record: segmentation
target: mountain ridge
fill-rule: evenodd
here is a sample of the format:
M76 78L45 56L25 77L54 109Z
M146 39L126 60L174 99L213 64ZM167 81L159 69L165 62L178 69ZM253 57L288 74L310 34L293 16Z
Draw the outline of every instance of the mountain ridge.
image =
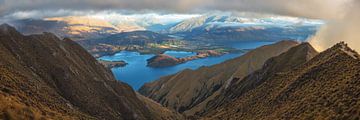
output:
M359 84L360 61L356 56L360 55L348 47L345 43L341 42L326 50L317 55L307 62L285 73L277 74L268 78L265 82L246 93L240 96L235 100L226 105L222 106L207 113L205 119L226 119L230 118L235 119L303 119L307 118L312 119L354 119L358 118L359 100L358 102L359 96L358 91L360 91Z
M250 74L245 77L241 78L234 77L229 84L226 89L223 90L221 94L212 101L207 104L207 110L212 110L227 103L237 99L240 96L262 84L263 82L267 81L267 78L271 77L277 74L283 74L292 69L296 68L296 67L305 63L318 54L318 52L308 43L301 43L301 44L291 48L287 51L283 53L278 56L273 57L267 60L261 69L257 70ZM200 111L197 115L201 115L208 111Z

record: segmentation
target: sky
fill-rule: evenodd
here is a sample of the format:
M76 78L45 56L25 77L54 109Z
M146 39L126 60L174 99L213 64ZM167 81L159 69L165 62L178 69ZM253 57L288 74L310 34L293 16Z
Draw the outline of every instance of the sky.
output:
M0 15L3 19L11 17L15 14L22 16L35 14L39 17L72 15L75 14L87 14L98 11L119 11L140 13L144 12L155 11L159 13L195 14L202 13L213 10L227 11L250 12L281 15L300 17L322 19L327 21L327 25L323 26L317 34L310 41L318 50L322 50L340 41L344 41L350 44L351 47L356 48L359 52L360 48L359 42L360 36L355 32L360 30L360 14L357 13L360 7L360 0L0 0Z
M164 11L188 13L191 12L198 12L210 10L226 10L249 11L271 13L299 16L314 17L314 18L335 17L330 14L338 13L342 13L343 4L351 3L356 0L0 0L0 15L8 14L14 12L18 11L41 10L43 11L48 10L80 10L84 11L99 10L120 10L131 10L140 11L149 10Z

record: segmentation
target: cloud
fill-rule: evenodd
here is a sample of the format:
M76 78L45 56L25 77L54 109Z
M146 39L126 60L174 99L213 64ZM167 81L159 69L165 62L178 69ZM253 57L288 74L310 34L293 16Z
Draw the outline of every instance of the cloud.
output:
M182 11L186 11L200 6L200 2L207 2L202 0L0 0L0 14L7 14L18 11L39 10L50 10L48 9L55 10L60 9L83 10L101 10L116 9L139 10L149 9L153 10L157 10Z
M61 9L84 10L97 10L116 9L139 10L151 9L152 10L162 10L178 12L187 12L191 11L212 10L216 9L219 10L232 10L245 11L264 12L300 16L314 17L316 18L318 17L331 16L327 14L340 13L339 9L331 9L334 8L338 8L344 3L349 0L280 0L0 0L0 13L11 13L16 11L35 10Z
M311 44L315 46L318 50L323 50L331 46L340 41L344 41L349 44L350 47L356 49L354 50L360 51L360 33L359 35L360 27L360 14L357 12L360 11L360 1L356 0L357 1L353 0L352 3L346 6L346 10L343 17L335 19L329 19L328 24L321 28L317 33L310 41Z

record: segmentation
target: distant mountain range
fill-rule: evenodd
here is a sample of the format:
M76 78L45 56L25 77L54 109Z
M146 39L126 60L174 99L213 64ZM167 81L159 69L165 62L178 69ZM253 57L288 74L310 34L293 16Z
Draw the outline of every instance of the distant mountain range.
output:
M211 31L212 29L227 28L245 28L254 29L258 29L272 27L282 27L303 26L315 26L323 24L321 21L312 20L296 18L284 17L277 17L255 18L249 18L241 17L229 14L225 15L213 14L208 14L206 15L205 15L189 19L183 21L170 28L167 32L172 33L179 33L197 31Z
M86 16L74 16L50 18L38 19L28 19L12 21L9 22L21 32L25 34L33 34L45 32L52 32L62 38L69 37L76 40L80 40L103 37L109 35L123 32L142 31L146 30L166 34L174 34L179 36L188 37L185 39L206 39L210 38L215 39L229 39L233 40L238 39L250 39L246 37L241 37L237 34L244 34L243 31L263 31L268 32L275 28L284 30L289 36L299 32L298 27L308 27L306 34L316 31L317 27L323 24L322 21L287 17L274 17L252 18L243 17L230 14L205 14L200 16L186 17L182 18L179 16L174 15L172 19L165 21L164 18L157 16L148 16L132 17L126 16L110 17ZM231 37L227 37L221 34L232 34ZM195 36L199 36L201 37L192 38ZM245 36L249 34L245 32ZM295 33L290 31L295 30ZM263 36L265 39L267 36Z
M24 34L40 34L43 32L49 32L56 33L56 35L63 38L68 37L78 40L94 38L98 38L106 36L113 34L124 32L128 32L140 30L144 30L146 29L135 25L127 24L120 24L114 25L104 20L87 17L63 17L61 18L49 18L41 20L36 20L30 19L20 20L9 22L14 26L21 32Z

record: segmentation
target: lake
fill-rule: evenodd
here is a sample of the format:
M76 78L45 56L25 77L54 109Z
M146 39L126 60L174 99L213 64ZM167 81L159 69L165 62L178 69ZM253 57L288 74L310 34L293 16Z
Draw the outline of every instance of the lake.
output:
M217 57L210 57L189 61L185 63L174 66L162 68L151 68L146 66L147 62L146 60L154 56L153 54L148 54L142 55L137 52L126 51L122 51L112 56L105 56L98 59L109 61L123 60L129 64L124 67L114 68L112 70L116 79L124 82L128 84L137 90L145 83L155 80L159 79L160 77L173 74L185 69L189 68L190 69L196 69L202 66L209 66L220 63L227 60L238 57L245 53L233 53L227 54ZM274 43L272 42L246 42L242 43L231 44L233 48L242 49L252 49L264 45ZM167 51L163 53L174 57L186 57L195 55L196 53L192 52L176 51Z

